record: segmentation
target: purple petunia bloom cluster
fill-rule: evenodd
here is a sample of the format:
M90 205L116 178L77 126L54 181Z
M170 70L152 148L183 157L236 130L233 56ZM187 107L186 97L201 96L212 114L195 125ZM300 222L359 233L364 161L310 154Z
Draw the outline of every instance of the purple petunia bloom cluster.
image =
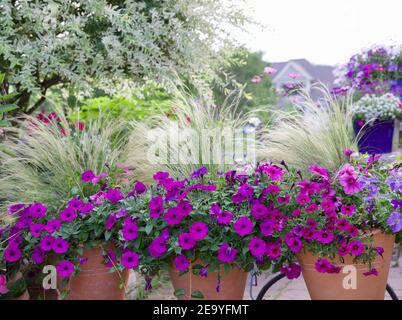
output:
M38 265L45 263L50 256L55 259L59 277L70 277L86 263L87 257L78 254L80 246L88 242L97 242L106 246L102 254L106 267L145 270L147 280L164 265L171 265L182 273L195 271L202 277L207 277L221 266L236 267L245 270L264 268L271 265L290 279L298 278L303 269L298 263L298 256L307 250L316 254L315 269L321 273L339 273L342 267L329 257L337 256L341 259L347 257L368 263L383 255L385 249L370 243L370 231L376 229L395 234L402 231L402 206L401 199L402 173L400 168L381 168L378 156L365 161L354 160L344 165L336 172L332 172L316 164L309 166L303 174L290 168L284 163L277 165L267 163L258 165L252 173L247 174L233 170L217 174L211 173L204 167L194 171L188 179L173 179L168 172L159 171L153 175L154 183L150 185L137 181L127 188L107 182L97 183L96 178L100 176L86 170L81 176L83 183L93 188L92 194L76 196L66 202L65 207L57 209L38 202L31 204L11 204L8 209L9 214L16 218L16 224L0 231L0 254L7 263L18 263L26 259ZM379 272L371 268L365 274L374 276ZM218 280L217 289L222 284Z

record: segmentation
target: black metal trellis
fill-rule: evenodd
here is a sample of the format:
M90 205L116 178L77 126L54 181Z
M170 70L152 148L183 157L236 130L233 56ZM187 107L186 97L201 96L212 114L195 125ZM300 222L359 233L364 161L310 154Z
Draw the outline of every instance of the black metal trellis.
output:
M269 289L276 283L285 277L285 275L280 273L276 275L265 284L258 294L255 300L262 300ZM387 283L386 290L392 299L393 300L399 300L396 294L392 288L389 284L388 285Z

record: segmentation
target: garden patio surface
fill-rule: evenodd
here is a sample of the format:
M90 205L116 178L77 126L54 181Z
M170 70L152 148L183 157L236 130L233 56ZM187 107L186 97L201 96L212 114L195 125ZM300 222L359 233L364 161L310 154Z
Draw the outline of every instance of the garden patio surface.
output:
M310 300L310 298L306 286L302 277L295 280L282 279L270 288L264 298L266 300ZM173 289L169 281L162 281L151 293L147 295L146 299L153 300L172 300L176 299L173 294ZM402 256L399 262L399 267L391 267L388 282L389 284L394 290L399 299L402 300ZM252 293L254 300L261 289L273 276L272 274L267 272L260 275L257 280L257 286L252 286ZM130 278L128 299L135 299L135 276L133 273ZM244 300L251 300L250 293L249 281L245 291ZM390 296L386 293L385 300L391 300Z

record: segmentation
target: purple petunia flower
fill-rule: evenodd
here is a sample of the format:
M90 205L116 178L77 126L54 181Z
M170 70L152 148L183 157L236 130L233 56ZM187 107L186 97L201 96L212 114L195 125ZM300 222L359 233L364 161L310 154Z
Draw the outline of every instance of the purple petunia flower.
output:
M245 199L241 194L237 193L233 195L232 198L231 197L233 203L240 203L244 201Z
M327 212L329 211L333 211L335 210L335 206L334 202L330 199L326 199L321 202L321 206L322 210Z
M360 184L356 178L352 176L348 175L347 175L340 176L340 180L339 178L340 183L343 187L344 192L348 195L352 195L361 191L361 187Z
M115 214L110 214L106 220L105 223L105 229L107 230L111 230L116 223L117 219L117 218Z
M61 220L59 219L51 219L53 220L49 220L45 226L45 230L49 233L53 233L57 231L61 228Z
M106 195L103 191L99 191L99 192L90 196L90 200L96 205L100 205L104 202L105 198L105 194Z
M122 195L118 189L108 189L105 196L110 202L115 203L116 203L123 199L123 197Z
M345 215L352 216L355 211L355 205L351 204L353 205L342 205L341 209L341 213Z
M196 221L198 222L194 222L189 228L189 233L192 238L197 241L203 240L208 234L208 225L205 223L201 221Z
M349 156L350 156L355 152L353 150L347 149L343 151L344 155Z
M357 256L362 254L364 250L364 244L359 241L355 240L355 241L350 242L348 246L348 249L351 254Z
M378 272L376 268L371 268L370 270L362 274L365 276L374 275L374 276L378 276Z
M394 210L395 209L401 208L402 210L402 200L400 200L394 199L390 201L393 206Z
M248 235L252 233L253 229L253 224L251 220L246 216L242 216L241 218L240 216L234 224L233 227L235 231L238 235L242 237Z
M157 258L161 256L165 253L166 253L167 249L166 239L163 236L159 236L152 241L148 248L148 251L149 253L152 257Z
M312 213L318 210L319 208L317 204L316 203L312 203L306 207L305 212L308 213Z
M192 179L201 178L208 173L208 169L204 166L196 170L191 174L191 177Z
M29 207L29 212L33 218L37 218L39 219L44 217L47 211L47 209L43 204L39 203L35 203Z
M37 248L34 248L32 253L31 256L31 257L35 264L39 264L38 265L43 263L45 259L45 251L44 251L39 247L35 247Z
M284 174L284 173L283 169L275 165L268 164L264 164L257 168L258 173L259 172L264 173L268 175L272 181L280 181L282 178Z
M375 249L376 253L382 257L383 257L384 250L383 247L375 247Z
M68 260L62 260L57 264L56 268L58 276L62 277L60 278L65 278L71 276L71 275L74 271L74 264L72 263Z
M266 250L265 254L267 255L270 260L276 260L280 257L281 253L281 248L278 244L274 243L268 243L266 246Z
M152 198L149 204L149 208L153 210L163 206L163 198L161 196L157 196L153 198Z
M251 209L251 213L255 219L260 220L261 220L267 217L268 213L268 208L262 204L258 202L255 202L252 207Z
M328 180L330 177L330 176L327 169L324 168L317 165L312 165L308 167L308 168L310 172L324 178L324 179Z
M159 181L167 179L169 177L169 173L168 172L164 172L158 171L160 172L157 172L153 175L153 179L157 181Z
M69 222L73 221L76 217L77 215L75 210L71 208L64 208L60 213L60 219L63 221Z
M279 197L278 196L277 200L279 204L284 204L289 203L290 199L290 195L288 194L283 195L285 196Z
M316 238L320 243L325 244L331 243L334 239L334 235L331 233L321 230L319 230L316 235Z
M181 201L177 204L176 208L178 213L183 217L185 217L189 215L193 209L193 207L190 202L186 201Z
M129 269L137 267L139 264L139 255L133 251L127 250L122 254L121 263L126 269Z
M180 255L176 257L175 256L174 262L176 267L180 272L184 272L187 271L190 265L190 261L188 259L185 255Z
M69 248L69 244L68 241L64 240L64 239L59 237L54 240L52 246L53 251L58 254L63 254L67 252Z
M248 198L252 196L254 194L254 190L253 187L247 184L242 184L244 185L241 185L237 192L238 194L244 198Z
M14 245L9 245L5 250L3 254L3 257L6 262L14 262L18 261L22 258L22 254L21 251L18 246Z
M13 215L19 212L25 208L25 205L21 203L17 203L19 204L12 204L7 207L7 210L10 215Z
M402 214L395 211L394 213L393 211L387 220L387 223L390 228L391 228L392 232L396 233L402 230Z
M290 250L291 251L295 253L299 252L302 250L303 246L303 244L301 240L297 237L295 237L292 233L292 236L285 239L285 241Z
M307 219L306 224L309 228L315 228L317 226L318 222L316 220L312 219Z
M266 250L266 245L265 241L257 237L253 237L250 241L248 245L249 249L251 253L254 257L260 257L264 255Z
M189 233L185 232L178 235L178 243L181 248L185 250L189 250L195 247L196 243L196 241L191 237Z
M220 293L218 292L220 292L221 282L220 278L220 274L218 272L217 276L216 285L216 292Z
M272 235L275 230L274 225L274 223L270 220L264 220L260 225L260 231L263 236L268 236Z
M47 235L43 237L40 242L40 248L45 251L49 251L52 250L55 239L53 236Z
M344 256L348 254L349 254L348 244L344 243L343 244L342 243L338 249L338 254L343 257Z
M299 277L301 273L301 266L293 262L288 266L282 266L280 270L281 273L285 275L288 279L295 279Z
M310 198L308 194L302 192L298 194L295 199L298 204L302 206L303 206L310 202Z
M134 189L135 193L140 194L141 194L145 193L147 189L144 183L140 181L137 181L134 187Z
M154 209L150 209L150 217L153 219L158 219L164 212L164 210L162 206L158 207Z
M179 213L177 208L169 208L165 214L164 217L164 219L168 225L176 225L180 224L183 218L183 216Z
M208 270L206 265L205 267L201 267L199 271L199 275L202 277L207 277L208 275Z
M236 258L237 254L237 250L234 248L230 247L228 243L223 243L219 248L217 254L218 260L223 263L232 263Z
M71 208L75 210L79 210L82 207L83 203L81 199L76 198L69 200L67 204L68 208Z
M331 262L328 260L324 258L317 260L315 264L315 268L318 272L323 273L325 273L329 271L332 266Z
M123 237L126 241L130 241L135 240L138 236L138 228L136 224L134 223L126 223L122 229L122 233Z
M44 225L35 223L36 224L31 224L30 228L30 232L33 237L38 238L44 230Z
M104 256L102 257L107 261L103 264L107 267L112 267L116 264L117 258L113 250L108 250Z
M217 223L221 225L224 225L229 224L233 217L233 214L227 211L223 210L219 212L217 216Z
M81 177L82 181L86 183L87 182L91 182L95 177L95 175L93 171L89 170L85 171L81 174Z

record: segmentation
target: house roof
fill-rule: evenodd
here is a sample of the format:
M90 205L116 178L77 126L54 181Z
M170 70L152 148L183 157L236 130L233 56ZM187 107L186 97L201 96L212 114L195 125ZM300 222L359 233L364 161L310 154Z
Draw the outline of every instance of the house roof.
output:
M297 64L302 68L316 81L320 81L329 86L333 84L335 79L333 73L334 67L327 65L316 65L311 63L305 59L295 59L283 62L272 63L272 67L278 70L277 76L280 75L282 69L286 66L291 62ZM275 76L273 80L275 83Z

